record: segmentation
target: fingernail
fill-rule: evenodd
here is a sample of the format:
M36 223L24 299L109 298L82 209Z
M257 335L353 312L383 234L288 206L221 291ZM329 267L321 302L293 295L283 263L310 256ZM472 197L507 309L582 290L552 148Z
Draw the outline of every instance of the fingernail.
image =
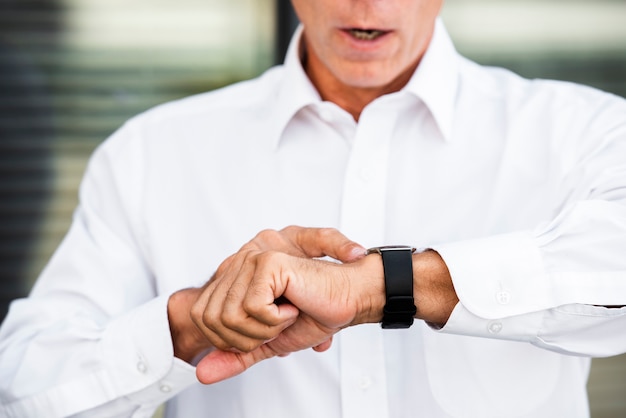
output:
M364 257L366 254L366 250L365 248L360 246L361 245L355 245L350 251L350 255L351 259L356 259L354 260Z

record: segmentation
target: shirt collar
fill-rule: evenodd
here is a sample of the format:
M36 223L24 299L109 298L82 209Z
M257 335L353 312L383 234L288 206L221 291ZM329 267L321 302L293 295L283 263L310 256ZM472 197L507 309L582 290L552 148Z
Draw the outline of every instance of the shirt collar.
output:
M303 39L302 35L303 31L303 26L299 25L292 38L285 57L283 78L277 92L278 106L274 125L276 134L275 137L275 145L278 145L283 132L289 122L296 114L300 110L314 103L319 103L322 101L318 92L308 77L302 65L302 56L303 50L301 46Z
M453 117L458 85L458 56L453 44L441 20L437 19L434 32L429 46L416 71L403 90L414 95L424 103L430 111L444 139L449 141L451 137ZM296 115L298 111L312 104L322 102L319 94L306 74L302 65L302 51L301 47L303 28L300 24L291 40L286 56L284 66L284 75L277 93L277 113L274 119L275 139L275 146L279 143L283 132L290 120Z
M412 77L403 90L413 94L425 104L431 113L441 133L444 140L449 141L452 133L453 119L459 81L458 55L441 19L437 19L434 32L430 44L417 69Z

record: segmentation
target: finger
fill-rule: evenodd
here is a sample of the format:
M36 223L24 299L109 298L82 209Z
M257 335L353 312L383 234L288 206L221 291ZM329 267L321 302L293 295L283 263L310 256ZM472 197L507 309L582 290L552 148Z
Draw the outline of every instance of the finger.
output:
M334 228L306 228L295 226L289 226L280 231L309 258L328 256L345 263L355 261L365 256L366 249L359 244L351 240Z
M264 345L269 347L276 353L289 353L319 346L320 351L330 348L331 338L340 329L332 329L324 326L318 323L312 318L305 314L301 314L296 322L285 330L274 340Z
M263 317L267 320L262 321L248 314L243 307L246 300L252 297L248 295L250 283L258 267L258 258L265 259L265 254L260 255L248 252L243 262L237 264L233 263L233 267L238 265L240 269L236 272L233 268L225 272L225 278L206 289L212 292L208 299L202 318L202 329L208 340L216 347L222 350L237 350L241 352L249 352L257 348L266 341L274 338L284 329L297 320L298 309L291 305L287 305L279 307L273 303L274 299L270 290L266 304L260 303L267 312ZM252 301L251 304L259 305L259 301ZM232 277L226 277L229 273Z
M298 257L293 257L280 252L270 251L258 255L256 259L256 268L252 279L247 288L245 297L242 303L243 310L251 317L268 326L278 326L288 322L293 324L300 310L283 297L294 262L301 263L302 259Z
M226 328L223 332L222 338L228 341L229 335L241 341L246 337L256 340L267 341L273 339L286 328L295 322L299 314L299 310L293 305L289 303L277 304L276 300L282 293L286 285L280 277L285 270L285 265L291 260L302 260L277 252L266 252L254 256L254 263L245 263L239 274L241 281L237 280L232 284L226 296L221 315L221 322ZM234 335L228 331L235 331L238 335ZM236 344L234 339L231 343Z
M226 259L218 268L212 279L203 287L203 291L192 308L191 315L193 322L199 330L212 345L221 349L227 349L231 348L216 330L220 328L219 320L222 313L225 297L229 289L245 263L249 252L242 252L240 251Z
M210 353L199 362L196 367L196 375L199 381L204 384L212 384L230 378L243 372L253 365L263 360L276 356L278 354L266 346L262 346L249 353L236 353L216 350Z
M202 317L202 325L208 339L217 347L222 350L236 350L244 352L249 352L261 345L267 338L274 335L265 329L261 330L254 320L250 320L242 308L242 304L247 288L255 269L255 256L250 252L241 255L237 263L233 263L231 267L225 271L222 280L215 284L210 295Z
M252 250L257 252L268 251L280 251L295 256L302 256L301 250L293 245L293 243L280 231L269 229L261 231L251 240L243 246L241 250Z
M246 336L254 338L267 339L272 338L297 318L298 311L295 307L287 305L280 307L274 303L276 297L271 288L272 278L281 268L282 259L288 260L286 256L275 257L270 253L262 253L249 256L243 264L235 279L230 285L225 294L219 322L228 329L236 331ZM269 279L270 285L266 286L253 285L258 274ZM263 315L255 315L250 312L263 312ZM254 309L246 309L246 307L254 307Z
M311 348L317 352L323 352L327 350L331 347L332 343L332 335L329 339L320 344Z
M285 304L278 306L272 304L274 309L268 307L268 311L276 310L276 314L267 314L258 316L264 320L262 321L248 314L242 315L238 312L232 315L229 312L228 308L223 312L219 323L221 327L214 330L224 342L242 351L247 352L270 340L274 339L285 329L292 325L297 319L300 311L294 306L290 304Z

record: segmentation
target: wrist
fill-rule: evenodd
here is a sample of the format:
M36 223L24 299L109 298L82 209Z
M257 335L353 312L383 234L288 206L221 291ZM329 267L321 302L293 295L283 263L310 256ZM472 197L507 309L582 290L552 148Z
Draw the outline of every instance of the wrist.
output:
M414 323L414 319L416 315L416 308L414 298L414 277L412 263L412 255L415 251L415 248L404 245L389 245L385 246L374 247L367 250L367 254L375 254L379 255L382 263L385 288L385 302L381 324L382 329L403 329L408 328Z
M193 322L191 316L191 309L201 292L201 289L193 288L188 288L176 292L169 297L167 308L168 318L173 347L174 352L174 356L189 363L200 353L210 347L208 341L201 333Z
M413 255L413 270L415 303L417 307L417 311L416 318L418 318L441 327L445 325L454 308L459 301L449 272L447 266L441 256L435 250L429 250Z
M357 262L344 265L352 270L350 281L355 290L354 294L356 295L355 310L356 314L354 320L350 325L354 325L366 323L380 323L383 316L383 310L386 301L385 296L384 272L380 258L367 256Z
M413 255L413 292L417 309L416 318L442 326L446 323L458 300L448 269L444 261L436 251L428 250ZM367 323L380 323L383 317L383 310L386 303L385 281L383 267L380 257L367 256L357 262L343 265L350 270L350 283L356 297L355 318L349 325Z

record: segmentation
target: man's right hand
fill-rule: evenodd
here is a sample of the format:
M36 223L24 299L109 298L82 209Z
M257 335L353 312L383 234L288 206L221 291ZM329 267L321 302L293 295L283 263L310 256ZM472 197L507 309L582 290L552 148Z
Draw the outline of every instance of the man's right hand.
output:
M280 332L295 322L300 313L299 309L289 303L276 304L271 323L256 322L245 326L246 330L254 329L253 335L246 335L243 340L236 331L231 332L225 327L216 328L217 324L228 324L233 322L232 309L222 309L226 301L233 299L241 300L243 295L248 291L246 278L251 278L260 261L267 261L268 257L281 257L281 254L304 259L328 256L345 263L356 261L365 254L364 248L348 239L336 230L325 228L305 228L292 226L279 231L263 231L222 263L213 277L201 288L184 289L172 295L168 303L168 313L175 356L189 362L201 353L214 347L223 350L229 350L240 345L244 351L255 351L247 357L251 359L256 355L266 358L277 354L271 350L262 352L269 349L264 343L278 336ZM214 354L212 367L218 367L220 362L242 361L231 356L239 353L226 352ZM331 341L320 341L318 351L329 347ZM222 365L232 367L229 363ZM258 347L261 351L253 350ZM250 364L256 363L260 358Z
M365 257L350 264L339 264L321 260L312 260L276 252L267 252L259 255L253 269L240 273L229 288L215 288L211 295L215 297L207 304L207 312L213 312L207 318L207 326L212 331L206 335L220 350L210 353L197 364L196 375L202 383L213 383L240 373L259 361L276 356L283 356L309 347L321 352L329 347L334 334L349 326L380 321L385 300L382 265L378 257ZM280 311L284 308L295 309L295 316L291 317ZM285 298L287 303L278 305L274 302L279 298Z

